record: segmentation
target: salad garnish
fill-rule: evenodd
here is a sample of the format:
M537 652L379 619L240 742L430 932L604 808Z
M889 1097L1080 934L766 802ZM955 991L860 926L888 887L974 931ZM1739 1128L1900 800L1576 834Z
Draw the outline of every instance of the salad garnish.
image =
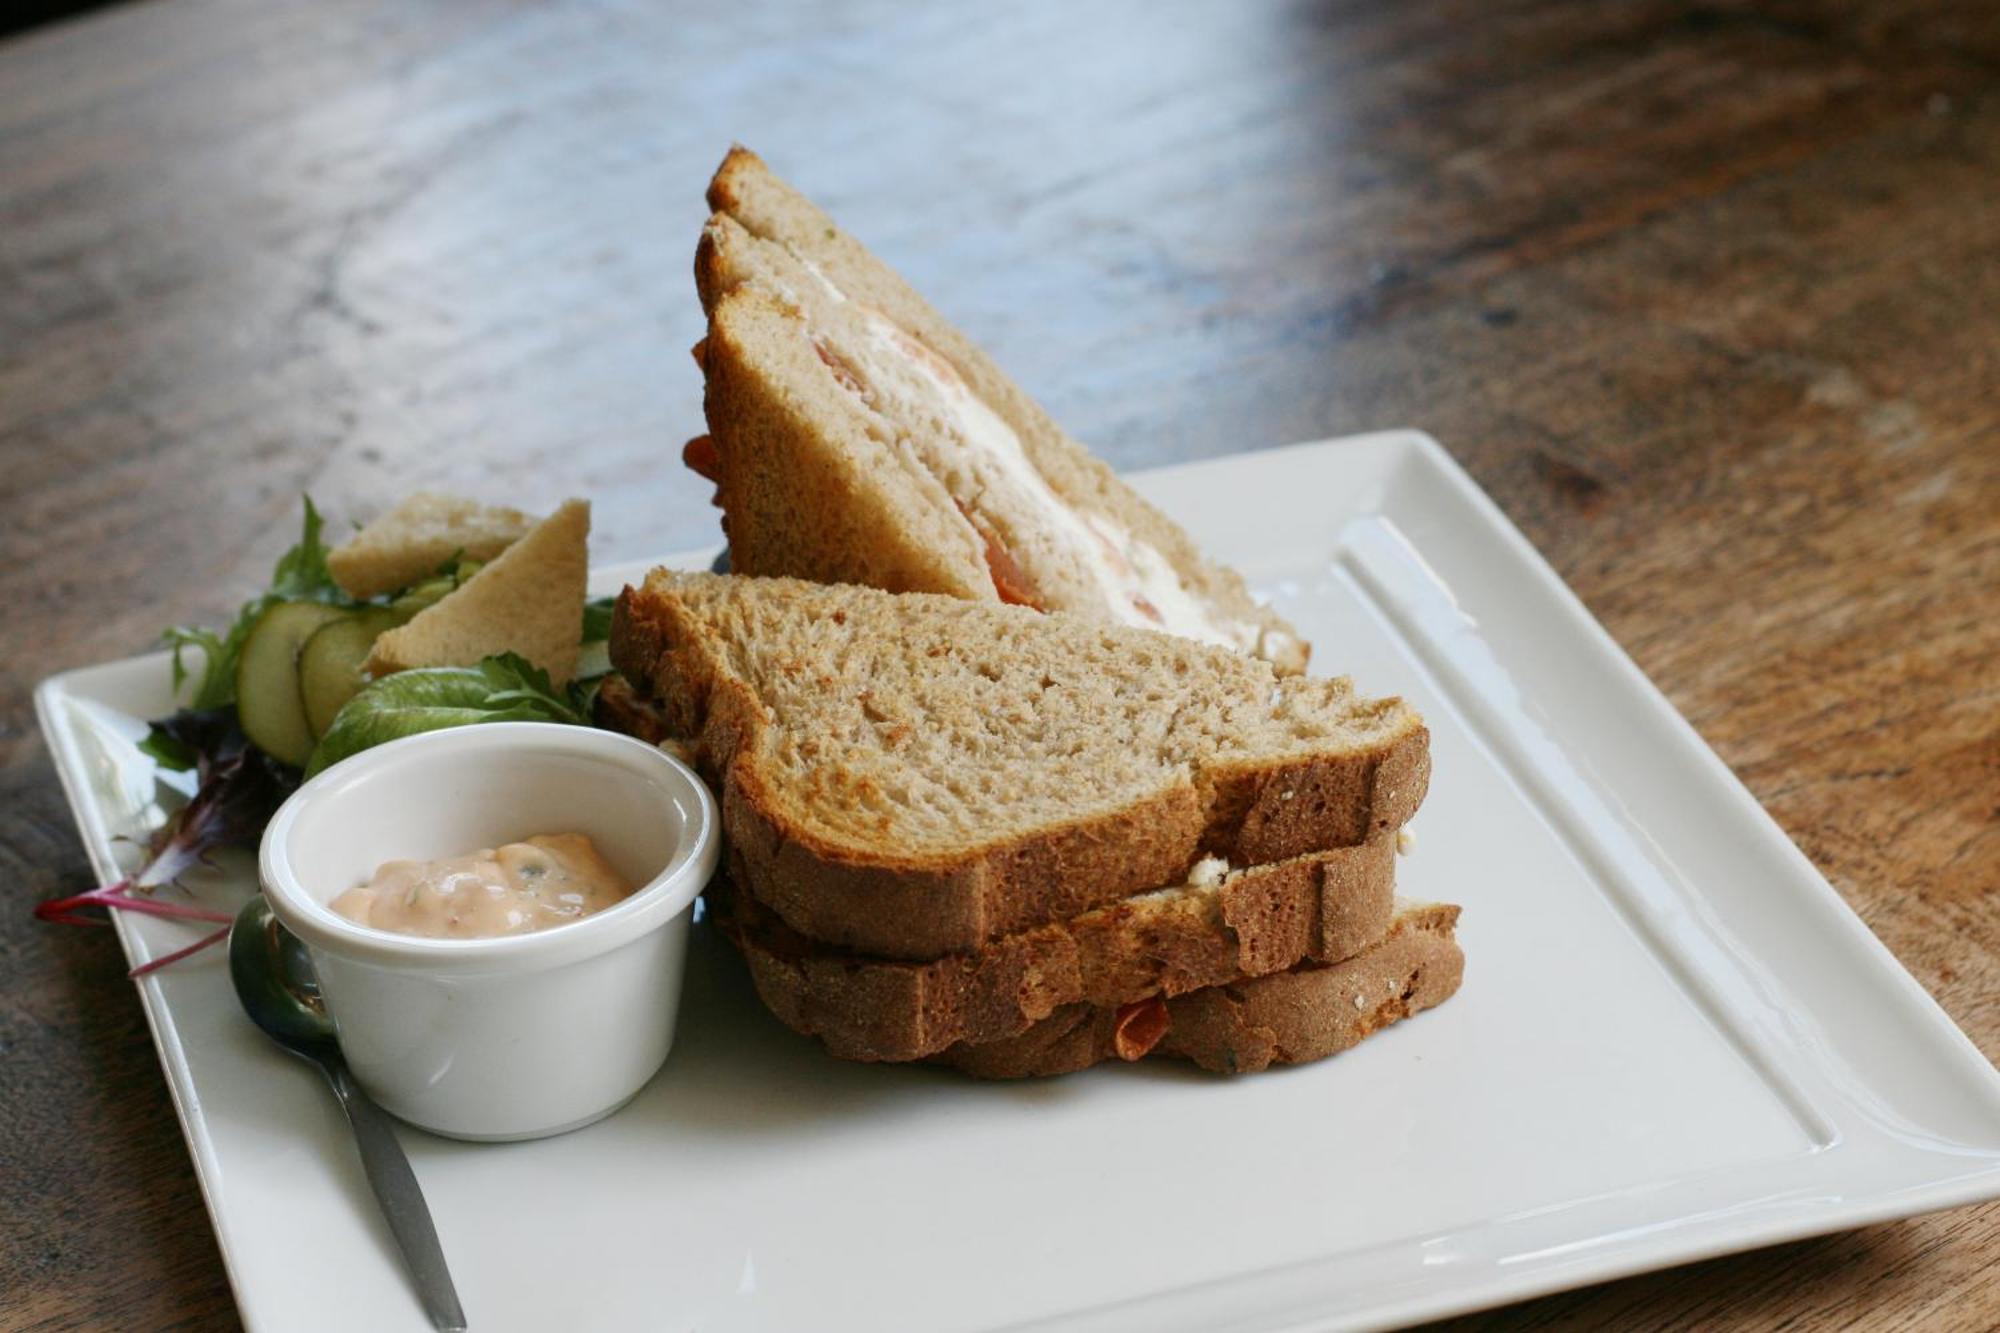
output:
M306 496L300 540L278 560L266 591L243 603L227 631L181 626L164 631L177 695L193 674L183 655L199 650L200 672L185 708L152 723L139 748L165 771L195 773L195 791L146 841L143 864L121 881L36 905L37 919L57 924L106 925L115 910L214 923L222 927L190 945L133 969L136 978L226 939L231 914L157 894L223 848L255 849L271 816L303 779L376 744L430 730L482 722L537 721L589 726L596 686L607 666L602 645L609 634L612 598L587 602L581 609L580 636L593 671L559 689L547 673L512 651L488 657L473 666L421 668L367 680L364 663L375 635L407 621L454 591L481 567L457 555L417 584L380 597L359 600L343 591L330 572L321 514Z

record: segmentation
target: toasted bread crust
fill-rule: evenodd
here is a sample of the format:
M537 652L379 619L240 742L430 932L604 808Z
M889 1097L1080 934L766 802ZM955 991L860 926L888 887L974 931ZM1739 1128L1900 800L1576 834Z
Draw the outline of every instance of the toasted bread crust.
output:
M1386 933L1393 913L1394 840L1392 835L1361 845L1251 868L1206 891L1165 891L1128 898L1062 922L1010 934L977 952L921 963L875 959L829 948L784 927L750 895L732 892L723 918L768 1008L796 1031L819 1037L837 1057L867 1061L905 1061L929 1056L958 1043L979 1043L1012 1036L1067 1004L1115 1007L1157 995L1174 996L1245 977L1278 972L1307 959L1344 960Z
M1240 1073L1322 1059L1353 1047L1373 1032L1447 1000L1462 982L1464 957L1453 936L1459 908L1430 903L1404 910L1385 938L1341 963L1304 965L1291 970L1206 988L1165 1001L1167 1032L1148 1053L1189 1060L1212 1073ZM1118 1056L1120 1009L1078 1004L1064 1007L1014 1037L982 1044L960 1043L931 1059L977 1077L998 1079L1049 1076L1078 1071Z
M999 937L1181 880L1201 855L1217 854L1233 865L1260 865L1327 848L1356 845L1402 825L1418 808L1429 782L1428 733L1416 716L1402 709L1388 735L1304 760L1218 764L1119 810L1046 825L1031 834L935 857L886 847L839 845L800 821L755 761L755 738L765 725L764 709L741 679L715 669L704 626L651 579L644 589L626 588L615 612L611 648L614 664L659 716L652 730L695 740L698 764L721 795L725 824L743 868L744 886L799 932L834 945L885 958L924 960L978 950ZM757 580L773 598L812 586ZM990 613L1032 615L995 606Z

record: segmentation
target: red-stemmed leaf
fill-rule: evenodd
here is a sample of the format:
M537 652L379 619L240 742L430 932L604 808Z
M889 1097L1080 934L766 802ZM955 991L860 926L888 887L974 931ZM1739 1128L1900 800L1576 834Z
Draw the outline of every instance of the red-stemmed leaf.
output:
M223 847L255 847L268 820L299 781L296 771L276 762L248 743L237 723L233 706L199 710L183 710L153 725L144 748L159 760L190 760L197 777L196 793L147 839L145 861L130 877L114 884L39 904L34 913L45 922L80 925L107 925L109 918L84 912L91 907L226 924L229 914L151 896L160 886L177 884L183 874L209 861L210 853ZM141 975L226 938L226 927L188 948L152 961L132 974Z

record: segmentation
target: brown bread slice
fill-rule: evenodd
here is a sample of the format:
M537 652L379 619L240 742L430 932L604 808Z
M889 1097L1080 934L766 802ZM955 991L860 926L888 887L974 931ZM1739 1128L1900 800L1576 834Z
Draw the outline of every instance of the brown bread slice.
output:
M1286 671L1303 670L1309 648L1278 615L1253 601L1236 572L1208 561L1182 529L1121 482L899 277L751 153L738 147L721 164L708 190L712 216L696 256L696 280L711 327L697 354L705 371L709 437L690 446L689 461L715 480L736 570L1022 603L1119 622L1173 629L1264 656Z
M913 1061L959 1043L986 1042L1016 1034L1062 1007L1079 1003L1113 1008L1157 995L1173 996L1244 977L1280 972L1306 959L1339 960L1353 955L1385 935L1393 912L1394 834L1364 844L1229 872L1213 861L1192 882L1126 898L1066 921L1010 934L975 953L922 962L877 959L830 948L791 931L747 894L731 894L719 917L746 960L759 995L778 1018L799 1032L820 1038L836 1057L870 1061Z
M983 1044L962 1043L932 1059L982 1078L1023 1078L1071 1073L1119 1056L1146 1054L1182 1058L1215 1073L1257 1072L1270 1066L1305 1063L1345 1051L1380 1029L1445 1001L1460 987L1465 960L1453 934L1460 909L1453 905L1401 903L1385 937L1343 962L1306 964L1287 971L1206 988L1150 1004L1164 1013L1077 1004L1065 1007L1016 1036ZM1167 1026L1155 1045L1133 1040L1134 1031L1163 1020Z
M610 645L614 665L662 715L667 733L692 739L696 763L721 793L725 825L751 891L793 929L830 944L886 958L928 959L978 950L999 937L1183 879L1204 854L1251 866L1361 842L1404 823L1422 799L1429 776L1428 732L1401 700L1358 698L1348 681L1278 676L1268 662L1168 635L934 595L658 570L620 597Z

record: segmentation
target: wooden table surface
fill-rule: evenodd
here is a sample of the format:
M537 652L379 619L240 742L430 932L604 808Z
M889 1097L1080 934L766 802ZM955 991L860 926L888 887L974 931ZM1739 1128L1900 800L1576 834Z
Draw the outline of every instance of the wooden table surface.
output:
M29 707L39 676L144 649L166 623L223 619L291 538L301 490L336 514L366 514L416 485L521 501L593 495L600 558L632 558L712 539L706 492L676 461L700 417L690 263L706 176L732 137L753 145L910 276L1114 465L1129 469L1377 427L1426 427L1466 465L1821 869L1990 1058L2000 1051L2000 518L2000 5L1801 0L1773 4L1398 2L941 7L174 0L112 10L0 44L0 1054L0 1323L16 1328L227 1328L233 1305L148 1035L110 934L32 925L27 907L91 878ZM1990 1328L2000 1323L2000 1208L1968 1209L1637 1278L1466 1320L1466 1327Z

